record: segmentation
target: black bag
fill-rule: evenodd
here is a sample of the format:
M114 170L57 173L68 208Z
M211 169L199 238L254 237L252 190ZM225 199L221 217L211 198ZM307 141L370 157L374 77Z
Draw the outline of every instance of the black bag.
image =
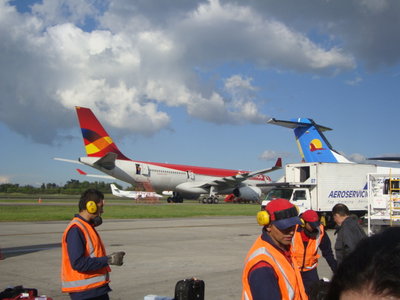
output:
M16 286L12 288L7 288L3 291L0 294L0 299L13 299L20 295L20 294L25 293L29 294L29 296L33 297L37 297L38 293L37 289L31 288L24 288L21 284L20 286Z
M174 300L204 300L204 296L205 284L203 280L192 278L189 279L181 280L176 283Z
M309 300L322 300L326 299L330 285L330 282L320 279L320 280L313 283L311 287L311 291L309 296Z

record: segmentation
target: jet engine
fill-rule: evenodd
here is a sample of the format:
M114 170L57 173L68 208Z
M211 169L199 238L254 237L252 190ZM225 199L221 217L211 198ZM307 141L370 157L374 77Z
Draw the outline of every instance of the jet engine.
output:
M261 189L257 187L253 186L244 186L242 187L234 188L233 193L236 197L239 197L245 201L250 201L259 202L260 200L261 193Z

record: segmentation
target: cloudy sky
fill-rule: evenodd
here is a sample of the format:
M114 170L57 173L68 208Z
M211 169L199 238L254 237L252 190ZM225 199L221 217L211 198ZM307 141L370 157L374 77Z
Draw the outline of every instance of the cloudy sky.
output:
M268 118L286 119L307 117L334 130L326 134L334 148L353 160L361 162L367 157L382 155L400 155L398 134L400 78L400 2L395 0L307 0L226 0L191 1L179 0L18 0L12 1L0 0L0 134L2 142L0 176L0 183L37 184L51 182L63 184L70 179L86 180L77 174L75 165L53 160L53 156L74 159L85 154L74 106L84 106L92 109L124 154L133 159L248 170L255 170L270 166L279 155L285 163L299 162L300 158L291 130L266 124Z

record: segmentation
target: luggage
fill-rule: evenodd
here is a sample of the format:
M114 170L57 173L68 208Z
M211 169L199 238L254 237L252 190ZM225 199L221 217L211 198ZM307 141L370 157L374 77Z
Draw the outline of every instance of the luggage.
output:
M37 289L33 288L24 288L21 284L20 286L16 286L12 288L6 288L4 291L0 292L0 299L5 300L21 300L19 299L28 300L51 300L53 299L45 296L38 296L38 292Z
M330 282L323 279L320 279L320 280L313 283L309 297L309 300L324 300L326 297L328 293L330 285Z
M198 279L194 278L190 278L190 279L181 280L176 283L175 290L175 295L174 300L204 300L204 296L205 284L203 280Z

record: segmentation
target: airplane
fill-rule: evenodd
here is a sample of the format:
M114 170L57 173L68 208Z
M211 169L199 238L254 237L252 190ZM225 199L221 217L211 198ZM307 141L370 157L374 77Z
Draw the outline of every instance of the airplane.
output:
M159 198L164 197L154 192L140 191L124 191L117 188L114 184L110 184L111 190L113 195L120 197L125 197L137 199L140 198L155 198L153 197ZM116 179L113 177L108 175L90 174L89 174L85 172L80 169L76 169L80 175L84 175L84 176L100 178L109 179ZM170 195L169 191L165 191L164 190L163 195Z
M135 199L142 198L155 198L153 197L159 198L163 196L154 192L138 191L124 191L117 188L114 184L110 184L111 190L113 195L120 197L126 197Z
M369 160L377 160L381 161L396 162L400 162L400 157L396 157L390 156L392 157L387 156L389 157L378 157L366 158Z
M251 172L247 171L194 166L132 160L127 157L122 153L90 109L76 106L76 111L82 133L85 148L87 156L81 157L77 160L58 158L53 159L69 162L77 163L92 167L112 177L133 185L141 185L148 191L161 191L172 192L172 196L168 198L168 202L183 202L183 199L196 199L201 195L207 194L207 203L217 203L218 199L217 195L233 194L245 200L259 202L261 194L269 189L264 185L272 182L271 178L263 174L282 168L282 163L279 157L273 167Z
M325 131L333 130L332 129L315 123L312 119L304 118L293 119L289 121L279 120L272 118L267 123L293 129L295 134L297 145L303 162L321 162L344 163L353 163L340 153L333 149L331 145L323 133Z

